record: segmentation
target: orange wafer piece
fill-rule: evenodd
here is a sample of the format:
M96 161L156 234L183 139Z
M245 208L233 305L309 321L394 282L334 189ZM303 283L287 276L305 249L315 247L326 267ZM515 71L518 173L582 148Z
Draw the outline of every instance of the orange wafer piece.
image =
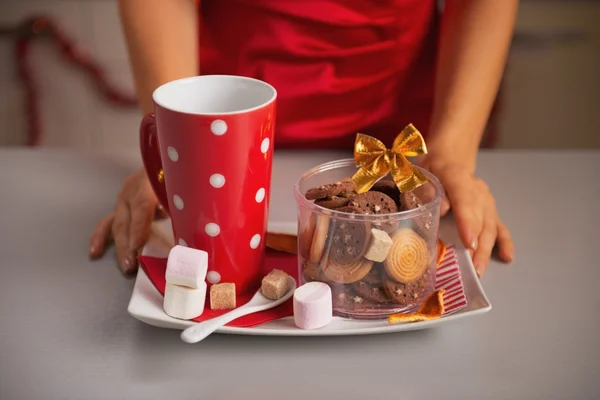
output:
M445 243L440 239L438 239L437 246L437 264L436 262L437 267L439 267L445 255L447 248Z
M289 234L275 233L267 232L266 237L266 246L270 249L274 250L293 254L297 254L297 236Z
M388 317L388 323L395 324L405 322L417 322L431 320L440 318L444 312L444 308L443 299L444 289L439 289L433 293L426 299L417 312L409 314L393 314Z

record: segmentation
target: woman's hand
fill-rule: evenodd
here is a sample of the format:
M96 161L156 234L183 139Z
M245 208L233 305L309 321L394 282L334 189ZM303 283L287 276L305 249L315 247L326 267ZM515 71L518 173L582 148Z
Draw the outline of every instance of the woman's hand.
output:
M139 250L149 238L151 223L157 211L158 201L143 169L130 176L125 181L123 187L118 197L115 209L98 223L92 235L90 242L90 257L95 258L101 257L104 253L107 245L111 240L115 242L118 264L123 273L128 274L135 271L137 265L136 258Z
M461 239L465 246L470 250L477 273L481 277L486 269L494 247L497 246L499 258L506 262L512 262L514 255L514 245L509 231L499 217L494 198L487 185L484 181L474 176L469 168L458 163L440 158L424 158L422 166L436 175L444 187L447 197L443 199L441 207L441 214L445 215L452 209Z

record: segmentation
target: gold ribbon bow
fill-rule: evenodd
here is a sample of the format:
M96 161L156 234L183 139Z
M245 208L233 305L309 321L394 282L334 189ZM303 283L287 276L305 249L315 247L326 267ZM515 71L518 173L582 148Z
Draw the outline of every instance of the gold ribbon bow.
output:
M411 191L427 182L427 177L410 163L406 157L412 157L428 153L422 134L410 123L395 139L391 149L387 149L381 141L368 135L358 134L355 142L354 153L355 162L360 168L354 175L352 179L357 186L358 193L366 192L381 178L390 173L394 181L401 192Z

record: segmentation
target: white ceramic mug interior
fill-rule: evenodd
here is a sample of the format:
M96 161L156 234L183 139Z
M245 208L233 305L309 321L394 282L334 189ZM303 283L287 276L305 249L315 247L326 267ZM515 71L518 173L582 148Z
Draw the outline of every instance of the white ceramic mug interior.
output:
M274 87L263 81L247 77L228 75L202 75L173 81L166 83L156 89L153 94L153 100L158 106L178 112L190 114L209 115L240 114L248 112L266 105L276 100L277 93Z

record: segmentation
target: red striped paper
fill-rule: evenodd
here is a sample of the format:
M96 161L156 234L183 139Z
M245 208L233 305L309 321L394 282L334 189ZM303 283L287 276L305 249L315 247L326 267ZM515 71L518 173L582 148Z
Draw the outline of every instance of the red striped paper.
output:
M445 290L443 298L445 311L443 315L447 315L458 311L466 307L467 303L467 298L465 292L461 274L455 249L453 245L449 245L443 258L436 272L436 290L443 289Z

